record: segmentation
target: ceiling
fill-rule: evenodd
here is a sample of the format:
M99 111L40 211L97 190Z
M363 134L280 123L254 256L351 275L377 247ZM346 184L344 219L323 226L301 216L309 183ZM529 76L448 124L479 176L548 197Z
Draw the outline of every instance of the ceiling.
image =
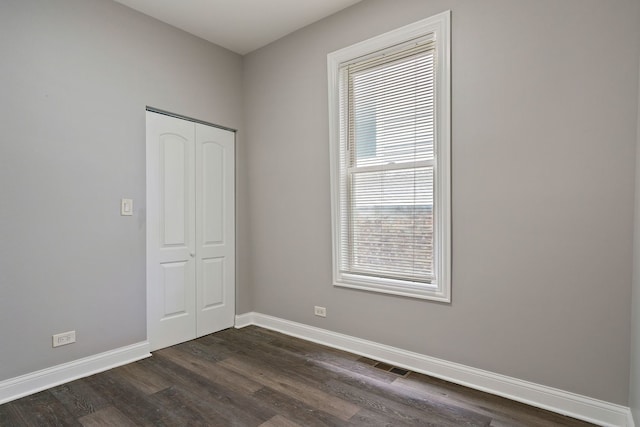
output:
M120 3L211 42L243 55L268 44L294 31L361 1L362 0L179 0L114 0Z

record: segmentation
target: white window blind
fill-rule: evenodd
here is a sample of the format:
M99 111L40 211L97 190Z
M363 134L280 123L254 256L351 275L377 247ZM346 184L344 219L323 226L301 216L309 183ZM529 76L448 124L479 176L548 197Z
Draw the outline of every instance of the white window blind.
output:
M449 163L450 141L450 124L449 39L450 11L432 17L332 53L328 55L331 144L334 285L344 286L450 302L450 168Z
M340 104L345 106L342 117L340 133L344 142L341 147L342 187L340 205L342 246L340 256L341 272L430 284L434 279L433 265L434 141L434 56L435 48L432 36L390 52L380 53L368 59L345 64L340 69Z

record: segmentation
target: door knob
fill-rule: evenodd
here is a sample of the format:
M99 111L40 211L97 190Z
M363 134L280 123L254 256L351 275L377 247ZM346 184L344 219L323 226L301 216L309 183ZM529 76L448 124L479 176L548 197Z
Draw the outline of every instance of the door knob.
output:
M192 258L195 257L195 253L193 252L191 252L189 253Z

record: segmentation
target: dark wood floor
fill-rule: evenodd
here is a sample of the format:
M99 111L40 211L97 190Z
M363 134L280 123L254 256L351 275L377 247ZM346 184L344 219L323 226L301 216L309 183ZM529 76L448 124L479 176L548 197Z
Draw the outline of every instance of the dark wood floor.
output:
M0 406L0 426L51 426L55 425L114 426L185 426L190 425L225 426L472 426L584 426L589 424L412 372L404 372L374 361L256 327L248 327L240 330L230 329L156 352L150 358L47 390Z

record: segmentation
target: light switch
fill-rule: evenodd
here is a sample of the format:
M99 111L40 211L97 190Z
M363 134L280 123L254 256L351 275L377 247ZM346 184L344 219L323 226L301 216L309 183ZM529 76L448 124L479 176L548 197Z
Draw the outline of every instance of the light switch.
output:
M121 199L121 215L124 216L132 216L133 212L133 200L131 199L123 199L125 198Z

